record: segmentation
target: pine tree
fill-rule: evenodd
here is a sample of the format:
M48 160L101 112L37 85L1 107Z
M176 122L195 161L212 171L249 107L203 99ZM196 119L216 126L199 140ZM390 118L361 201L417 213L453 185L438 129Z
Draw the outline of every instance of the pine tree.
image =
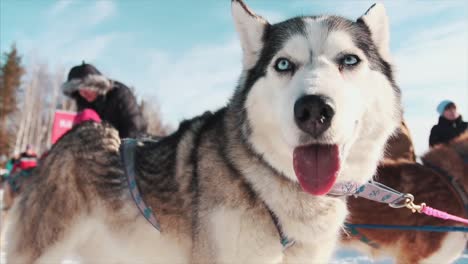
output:
M21 83L21 78L24 73L24 69L21 64L21 57L18 53L16 46L12 44L11 51L3 54L4 63L0 58L0 156L4 155L8 155L12 146L10 143L13 141L9 133L8 126L8 117L14 113L17 109L17 92Z

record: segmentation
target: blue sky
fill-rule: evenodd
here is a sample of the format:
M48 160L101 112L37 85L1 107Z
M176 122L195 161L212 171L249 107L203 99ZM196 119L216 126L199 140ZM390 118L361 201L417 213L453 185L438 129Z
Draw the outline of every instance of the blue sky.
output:
M183 1L179 0L163 1L140 0L136 1L125 0L31 1L0 0L0 50L5 52L14 41L25 56L25 63L36 61L48 63L51 67L68 69L82 60L95 64L103 73L134 87L140 98L145 98L159 102L165 120L175 126L180 120L224 105L233 90L240 72L240 49L230 14L230 0ZM387 8L391 25L391 47L397 71L397 81L403 92L405 115L415 141L417 152L421 153L426 149L429 130L437 118L435 107L441 99L451 99L457 102L462 113L468 118L468 3L464 1L383 1ZM252 9L272 22L276 22L294 15L337 14L355 19L366 11L373 1L314 1L246 0Z

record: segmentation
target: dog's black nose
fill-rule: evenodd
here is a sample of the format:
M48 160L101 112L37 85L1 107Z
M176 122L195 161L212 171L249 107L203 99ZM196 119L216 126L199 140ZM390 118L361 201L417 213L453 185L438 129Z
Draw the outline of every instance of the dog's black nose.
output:
M331 121L335 113L334 109L328 101L326 97L321 96L317 95L307 95L302 97L297 100L294 106L294 114L296 123L301 130L311 135L316 138L323 134L331 125Z

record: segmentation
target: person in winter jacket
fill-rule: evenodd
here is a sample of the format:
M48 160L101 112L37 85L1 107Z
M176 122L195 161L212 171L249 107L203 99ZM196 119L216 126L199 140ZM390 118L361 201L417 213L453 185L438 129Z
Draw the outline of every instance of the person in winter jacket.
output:
M2 175L0 175L2 177L1 182L8 178L12 171L15 165L19 159L20 155L17 153L15 153L12 158L9 159L5 166L6 173L5 173Z
M108 78L102 75L101 72L92 65L84 63L74 67L69 72L67 80L62 86L62 90L64 94L74 99L80 112L86 109L91 109L95 111L102 121L109 123L117 129L121 138L125 138L130 137L134 138L146 133L147 124L143 117L143 115L134 95L130 89L122 83Z
M438 106L436 111L440 114L438 124L434 125L431 130L429 141L430 147L440 144L447 143L467 130L467 122L462 121L462 116L458 113L456 105L452 101L444 100Z
M10 172L6 179L6 183L7 183L4 187L4 194L3 199L4 201L2 210L8 210L11 206L15 198L20 192L23 186L30 180L31 172L38 164L38 158L31 145L27 145L26 150L18 156L15 160L13 167Z
M8 161L5 167L9 174L11 172L14 166L19 159L20 155L17 153L15 153L12 158Z
M27 145L26 150L20 154L18 159L16 161L11 171L12 174L15 173L20 170L28 170L36 167L37 166L38 158L37 154L34 151L32 146L31 145Z
M12 191L16 191L19 187L20 178L24 176L29 176L29 172L37 166L38 162L38 156L34 151L32 145L27 145L26 150L20 154L18 158L15 161L11 169L7 178L9 184L12 189Z

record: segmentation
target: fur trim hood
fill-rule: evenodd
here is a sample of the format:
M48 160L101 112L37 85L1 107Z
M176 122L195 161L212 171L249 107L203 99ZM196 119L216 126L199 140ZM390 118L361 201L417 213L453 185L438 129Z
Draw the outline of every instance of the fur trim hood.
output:
M68 96L72 96L76 92L83 88L84 88L98 92L98 94L104 95L114 87L113 81L101 75L89 75L82 79L72 79L62 84L61 88L63 93Z

